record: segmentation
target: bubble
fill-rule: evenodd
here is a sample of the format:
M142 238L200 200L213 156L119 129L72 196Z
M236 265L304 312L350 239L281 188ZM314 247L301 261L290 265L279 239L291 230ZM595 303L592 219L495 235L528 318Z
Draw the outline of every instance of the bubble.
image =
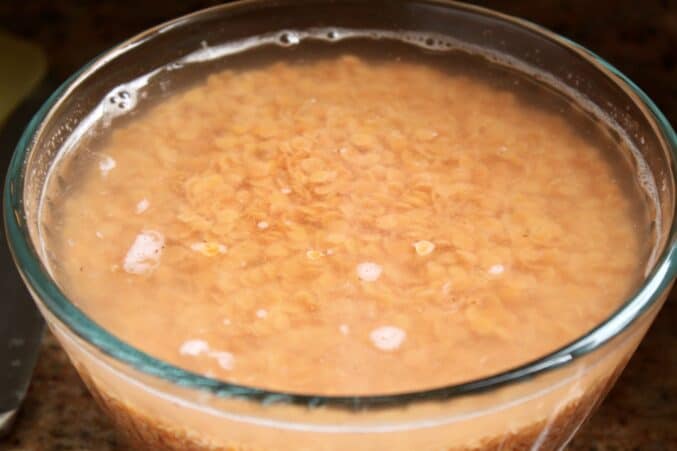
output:
M497 275L502 274L505 270L504 266L500 264L496 264L492 266L491 266L488 271L490 275Z
M406 332L398 327L392 326L382 326L373 330L370 334L370 338L373 344L379 349L385 351L393 351L399 348L406 338Z
M195 339L184 341L179 350L180 354L185 355L196 356L205 353L209 351L209 346L207 342L203 340Z
M168 71L172 71L180 69L184 67L184 64L180 62L173 62L171 63L170 63L165 66Z
M115 168L117 164L116 162L112 157L108 156L104 156L99 163L99 168L102 175L106 176L111 170Z
M150 206L150 202L145 198L142 199L142 200L138 202L135 208L136 215L137 214L141 214L145 212L149 207Z
M221 368L227 370L232 370L234 366L234 357L232 353L224 351L215 351L209 353L209 356L215 359Z
M301 39L297 33L293 32L284 32L280 34L278 39L279 43L285 46L289 46L298 45L301 41Z
M125 271L132 274L143 275L152 272L159 264L160 257L165 243L164 237L160 232L150 230L142 232L138 235L126 254L123 267Z
M357 265L356 270L358 277L362 280L368 282L372 282L377 280L381 275L382 271L382 267L376 263L370 262L364 262Z
M121 110L131 109L135 103L135 99L133 95L129 90L125 89L120 89L122 90L114 91L108 98L109 102L111 106L116 107Z
M340 37L340 33L336 30L329 30L326 35L327 38L331 40L339 39Z

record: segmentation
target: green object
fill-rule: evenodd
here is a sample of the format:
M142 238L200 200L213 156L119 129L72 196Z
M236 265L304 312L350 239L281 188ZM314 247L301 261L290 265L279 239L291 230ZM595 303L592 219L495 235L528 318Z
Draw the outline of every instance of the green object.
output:
M44 52L37 46L31 43L13 36L0 30L0 126L17 105L31 92L44 76L47 65Z

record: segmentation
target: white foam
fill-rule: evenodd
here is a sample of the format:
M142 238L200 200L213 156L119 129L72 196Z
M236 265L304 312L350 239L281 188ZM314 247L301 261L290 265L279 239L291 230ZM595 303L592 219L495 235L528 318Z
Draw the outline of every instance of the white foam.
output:
M135 211L137 214L141 214L145 212L149 207L150 206L150 202L145 198L142 199L142 200L138 202L136 206Z
M104 156L99 163L99 169L102 175L104 176L108 175L109 172L117 166L116 162L112 157L108 156Z
M181 346L179 352L183 355L196 356L200 355L209 351L209 346L207 342L203 340L197 339L192 339L184 342Z
M96 237L100 239L101 239L105 236L99 231L96 231L95 234Z
M165 240L163 235L156 231L144 231L138 235L125 256L123 267L126 272L141 275L151 273L159 264L161 255L164 245Z
M256 316L261 319L262 319L266 318L268 314L267 310L263 309L258 309L256 312Z
M224 351L214 351L209 353L210 357L215 359L220 367L226 370L232 370L234 366L234 357L232 353Z
M269 223L265 221L261 221L257 223L257 227L262 230L264 230L268 228L269 227Z
M350 333L350 327L346 324L341 324L339 327L340 334L347 335Z
M500 264L495 264L489 268L488 273L492 275L497 275L502 274L505 270L504 266Z
M357 274L360 279L364 281L371 282L375 281L379 279L382 273L382 267L374 262L364 262L357 265L356 270Z
M381 350L386 351L393 351L399 348L406 338L406 332L398 327L392 326L382 326L373 330L370 334L370 339L375 346Z
M142 88L146 86L150 78L159 71L156 70L152 72L129 82L117 86L108 93L100 105L99 108L105 126L108 126L115 117L123 115L135 109L138 103L138 99L145 96L139 94Z

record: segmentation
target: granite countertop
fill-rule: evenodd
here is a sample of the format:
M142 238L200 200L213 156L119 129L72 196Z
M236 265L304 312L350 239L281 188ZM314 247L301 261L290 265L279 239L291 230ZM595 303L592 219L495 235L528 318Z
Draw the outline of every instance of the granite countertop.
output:
M613 63L648 92L673 123L677 124L677 4L670 0L619 1L555 0L505 0L474 2L526 18L559 32L587 46ZM575 438L569 450L677 450L677 290L670 298L608 398ZM9 31L37 42L46 50L50 61L50 80L59 82L90 58L119 41L161 21L210 5L213 1L150 0L140 3L135 0L84 2L58 0L12 1L0 2L0 24ZM0 449L11 451L93 450L123 450L106 416L100 412L53 336L48 333L45 338L30 390L12 433L0 441Z

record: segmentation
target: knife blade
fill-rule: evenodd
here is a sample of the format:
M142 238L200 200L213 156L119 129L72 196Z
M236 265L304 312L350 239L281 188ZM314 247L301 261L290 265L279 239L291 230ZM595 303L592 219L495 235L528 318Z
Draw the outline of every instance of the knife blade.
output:
M4 227L0 235L0 436L7 433L26 394L38 356L44 328L44 322L23 284L11 258L4 232ZM0 167L3 187L5 175L14 147L27 123L54 86L53 81L43 80L41 84L36 84L43 76L45 68L44 54L30 45L5 34L0 34L0 62L11 56L12 71L2 73L3 88L0 109L1 116L11 113L6 121L0 116ZM17 108L13 108L29 91L33 93Z
M0 242L0 269L2 273L0 280L0 415L0 435L8 431L23 400L27 391L38 355L44 327L44 323L37 309L24 288L10 257L6 242L3 238Z

